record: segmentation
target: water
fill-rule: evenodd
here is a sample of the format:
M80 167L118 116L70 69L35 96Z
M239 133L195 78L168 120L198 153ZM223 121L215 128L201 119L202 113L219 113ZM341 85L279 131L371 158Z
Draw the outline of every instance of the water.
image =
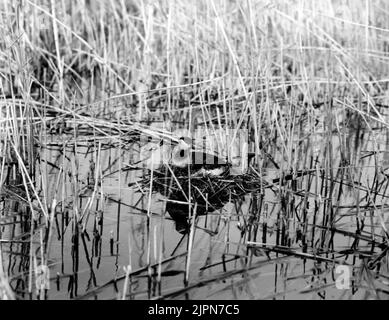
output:
M157 193L152 195L148 213L149 194L127 184L140 180L142 170L127 170L129 164L136 162L139 148L131 143L104 149L111 141L106 139L95 142L64 143L63 137L53 136L45 148L40 148L40 159L37 163L38 172L37 189L49 208L54 199L57 204L51 234L46 234L45 219L37 218L32 238L29 226L28 203L16 200L2 201L1 232L3 258L11 286L18 295L28 298L29 285L36 299L34 270L38 270L46 243L50 281L45 294L47 299L122 299L125 282L125 267L130 269L129 283L124 294L126 299L147 299L155 297L171 299L331 299L388 298L388 265L385 250L385 236L382 230L387 227L387 194L388 141L384 131L375 131L373 140L371 131L345 129L328 136L328 132L317 132L304 136L296 135L295 150L288 154L281 144L274 145L272 157L278 163L285 164L295 161L311 171L282 186L264 189L263 193L247 194L242 203L228 203L219 211L197 219L192 249L188 251L189 236L178 233L168 213L164 213L166 198ZM264 157L261 162L266 182L279 177L279 171ZM350 274L348 288L338 288L339 266L344 266ZM377 148L383 151L375 153L381 169L377 174L373 152ZM371 270L367 267L370 260L376 263Z

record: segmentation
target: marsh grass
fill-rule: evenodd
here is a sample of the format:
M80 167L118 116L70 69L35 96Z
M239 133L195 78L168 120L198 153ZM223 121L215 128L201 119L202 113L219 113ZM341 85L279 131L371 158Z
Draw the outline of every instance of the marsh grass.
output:
M385 0L265 1L124 1L67 1L21 0L0 2L0 11L0 294L2 298L46 299L59 292L62 298L88 298L100 295L111 298L282 298L311 296L317 298L388 298L388 137L389 5ZM200 215L198 203L189 203L190 231L173 248L166 209L170 199L158 189L154 174L135 168L142 139L178 139L177 129L192 132L200 127L205 136L213 136L225 151L229 147L222 131L248 130L248 152L256 153L249 174L256 188L246 189L239 202L230 197L229 205L205 216ZM351 270L351 290L335 290L335 267L346 264ZM191 178L182 181L189 200L196 187L208 209L210 194L202 191ZM113 216L110 212L113 203L117 207Z

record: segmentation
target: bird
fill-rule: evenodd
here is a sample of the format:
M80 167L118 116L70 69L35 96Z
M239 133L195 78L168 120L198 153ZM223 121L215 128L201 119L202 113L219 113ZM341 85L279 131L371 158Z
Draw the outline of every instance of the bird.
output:
M162 140L159 143L155 142L150 142L141 147L140 152L140 158L139 162L143 163L147 169L152 170L156 170L160 169L164 165L169 164L171 157L171 147Z
M140 157L148 169L154 171L153 182L153 189L169 198L168 199L166 210L175 222L176 230L181 233L186 233L189 229L189 224L188 220L190 207L194 208L196 202L196 215L203 215L221 209L231 198L231 179L224 179L229 178L231 165L226 159L210 153L196 150L193 140L187 136L180 136L177 142L170 141L150 142L141 148ZM187 199L190 194L191 199ZM189 201L191 206L187 205Z
M173 167L182 169L189 168L189 171L192 176L204 176L206 175L214 177L228 174L230 165L227 161L213 154L207 153L208 152L196 151L193 147L193 140L189 137L180 137L177 145L173 148L171 156L171 163Z
M150 142L143 146L140 151L140 161L144 163L145 167L150 170L160 170L168 165L169 165L175 174L184 175L190 173L190 175L196 177L209 175L214 177L228 174L230 165L226 160L210 153L194 150L192 140L190 137L180 137L173 147L173 142L170 143L162 140L159 143L155 142Z

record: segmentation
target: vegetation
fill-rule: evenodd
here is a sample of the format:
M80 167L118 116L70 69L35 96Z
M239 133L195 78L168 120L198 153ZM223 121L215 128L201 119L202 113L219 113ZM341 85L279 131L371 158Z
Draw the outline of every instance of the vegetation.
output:
M60 299L97 297L110 299L169 298L240 298L388 299L388 278L388 145L389 4L386 0L172 1L88 1L8 0L0 2L0 297L7 299ZM140 170L139 151L143 140L176 140L185 131L206 138L224 152L230 148L239 132L247 132L248 151L255 154L245 181L236 182L233 191L244 183L252 186L234 200L223 194L223 203L206 215L196 215L196 203L190 215L193 223L185 236L176 233L170 216L164 211L170 200L158 187L154 171ZM338 266L347 266L351 277L348 289L338 287ZM185 180L187 193L198 185L189 178ZM213 191L208 183L206 195L201 189L195 196L207 197ZM226 181L215 181L216 186L224 185Z

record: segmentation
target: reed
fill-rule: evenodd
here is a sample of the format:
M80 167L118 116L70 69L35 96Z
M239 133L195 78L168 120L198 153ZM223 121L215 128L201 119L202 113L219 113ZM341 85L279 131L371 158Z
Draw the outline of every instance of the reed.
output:
M0 2L0 193L0 296L5 299L44 299L56 294L54 287L63 288L58 295L63 298L87 298L100 296L109 285L114 288L114 296L122 299L188 297L279 298L309 295L324 297L326 291L336 295L334 270L340 265L349 266L353 274L353 288L345 295L352 298L358 289L382 299L387 298L388 198L388 56L389 4L385 0L322 1L282 0L269 3L259 0L240 2L216 0L208 1L68 1L21 0ZM226 177L181 175L169 164L162 170L146 171L139 160L139 151L145 141L178 141L185 132L196 138L196 146L233 158L236 150L252 153L254 159L241 165L239 174ZM274 293L251 287L262 271L273 275ZM172 222L175 218L172 208L180 212L187 227L181 240L173 238ZM247 274L231 292L226 281ZM247 145L241 148L238 141L241 132L247 135ZM286 288L291 278L295 280L291 292ZM58 276L47 279L47 269ZM309 278L309 289L302 285Z

